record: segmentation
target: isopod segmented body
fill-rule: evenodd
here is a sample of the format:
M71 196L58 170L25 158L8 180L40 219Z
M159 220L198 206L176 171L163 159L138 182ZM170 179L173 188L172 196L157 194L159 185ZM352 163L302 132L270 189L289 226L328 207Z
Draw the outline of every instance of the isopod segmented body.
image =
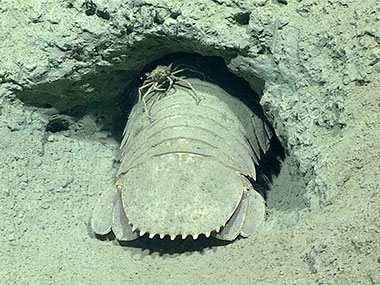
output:
M118 240L131 240L146 233L151 237L158 235L162 238L167 234L172 240L177 236L184 238L190 235L196 238L202 234L224 240L234 240L238 235L249 236L257 226L265 220L265 200L253 188L247 177L256 178L255 164L259 162L261 152L267 152L271 135L268 126L243 103L214 84L191 77L184 82L175 82L163 97L161 91L153 91L145 107L141 100L133 107L124 131L122 145L122 158L115 189L106 191L102 194L94 211L91 224L94 231L99 234L108 233L112 228ZM190 93L195 90L200 101L196 103ZM149 107L150 119L145 113Z

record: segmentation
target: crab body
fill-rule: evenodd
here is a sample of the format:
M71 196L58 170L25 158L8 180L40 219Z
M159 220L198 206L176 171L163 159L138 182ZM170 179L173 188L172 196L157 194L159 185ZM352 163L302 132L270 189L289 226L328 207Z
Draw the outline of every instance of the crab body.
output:
M171 75L173 71L172 68L172 64L168 66L162 66L158 65L154 70L146 74L147 79L148 81L161 82L165 80L166 80L167 76L169 76Z
M238 235L249 236L260 223L264 222L265 210L265 200L253 188L247 177L256 178L255 164L259 161L261 152L267 151L271 134L265 123L240 101L216 85L196 79L189 79L186 83L177 81L162 99L146 102L154 119L153 123L146 115L144 103L140 100L132 110L123 134L122 149L122 159L115 188L105 192L101 195L93 213L91 225L95 233L106 234L112 229L119 240L132 240L146 233L151 237L157 235L162 238L167 234L172 240L177 236L197 238L201 234L208 236L212 235L223 240L234 240ZM187 94L193 91L186 84L191 85L201 99L199 105ZM153 89L153 93L161 91Z

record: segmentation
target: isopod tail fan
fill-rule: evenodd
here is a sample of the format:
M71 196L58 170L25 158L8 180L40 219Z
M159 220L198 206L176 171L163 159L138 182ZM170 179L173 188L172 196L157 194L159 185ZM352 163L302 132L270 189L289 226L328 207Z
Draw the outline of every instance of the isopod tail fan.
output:
M91 227L93 231L97 234L103 235L107 234L111 231L112 225L112 218L113 206L115 202L117 193L116 191L104 191L99 198L93 210L93 213L91 219Z
M106 191L100 196L96 205L93 211L93 214L91 220L91 227L93 231L97 234L102 235L108 234L112 230L118 240L125 241L130 241L135 239L139 236L137 233L132 231L132 227L129 223L129 221L125 213L121 197L121 192L119 188Z
M232 241L237 238L239 234L244 237L247 237L253 234L254 231L264 222L265 218L265 202L259 193L257 193L251 186L246 190L244 190L241 200L238 206L235 211L221 231L212 235L218 239Z
M123 241L130 241L136 239L138 236L137 232L133 230L132 226L129 222L129 220L125 212L123 204L121 194L122 196L122 189L121 191L122 186L117 186L117 192L116 199L114 205L112 217L112 229L114 233L118 240Z

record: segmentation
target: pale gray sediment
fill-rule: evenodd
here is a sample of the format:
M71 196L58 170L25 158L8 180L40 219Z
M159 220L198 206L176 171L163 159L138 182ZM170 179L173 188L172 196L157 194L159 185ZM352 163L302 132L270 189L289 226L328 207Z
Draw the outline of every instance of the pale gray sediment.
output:
M380 197L380 116L380 40L379 1L374 1L187 1L63 1L4 1L0 2L0 241L0 284L74 284L101 283L230 284L373 284L380 283ZM118 166L117 151L120 144L120 132L127 118L125 96L146 66L170 53L195 53L222 58L230 72L246 80L259 97L265 115L286 154L278 175L274 176L266 196L268 215L261 231L253 236L226 245L198 250L161 251L157 248L125 247L90 237L87 231L89 217L100 193L114 184ZM192 56L187 54L178 54L165 59L169 61Z

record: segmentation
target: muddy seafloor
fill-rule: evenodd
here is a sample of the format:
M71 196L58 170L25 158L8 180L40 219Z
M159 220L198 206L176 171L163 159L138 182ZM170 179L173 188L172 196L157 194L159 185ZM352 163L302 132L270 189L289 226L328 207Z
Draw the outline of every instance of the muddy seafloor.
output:
M193 1L187 4L176 1L90 1L28 1L0 1L0 4L0 246L0 284L340 284L380 284L380 37L380 4L376 1L320 1ZM264 111L285 153L279 172L271 179L267 194L267 221L254 236L227 244L201 238L195 242L144 237L133 243L120 244L110 236L102 239L93 235L87 225L98 195L113 185L119 162L118 150L122 131L131 103L123 97L148 64L170 53L194 53L223 59L229 71L243 78L258 95Z

